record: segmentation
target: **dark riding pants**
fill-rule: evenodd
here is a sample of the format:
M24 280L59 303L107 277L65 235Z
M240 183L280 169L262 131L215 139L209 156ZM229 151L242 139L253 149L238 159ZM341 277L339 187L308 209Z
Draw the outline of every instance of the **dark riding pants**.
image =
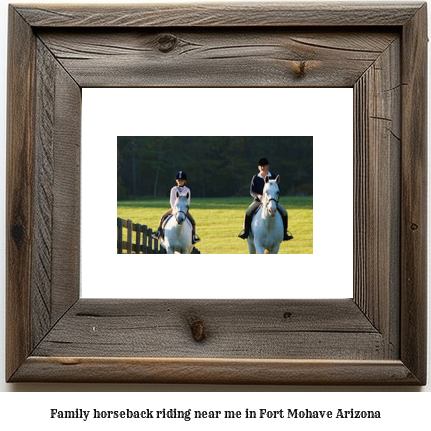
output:
M246 211L246 216L251 217L252 217L255 212L260 205L262 204L261 202L253 201ZM282 216L287 216L287 212L285 208L279 203L278 204L278 209Z
M159 222L158 230L161 231L163 223L167 218L168 216L172 214L173 210L171 207L161 218ZM190 222L191 222L193 230L193 234L196 235L196 224L194 219L191 215L190 212L187 212L186 215Z

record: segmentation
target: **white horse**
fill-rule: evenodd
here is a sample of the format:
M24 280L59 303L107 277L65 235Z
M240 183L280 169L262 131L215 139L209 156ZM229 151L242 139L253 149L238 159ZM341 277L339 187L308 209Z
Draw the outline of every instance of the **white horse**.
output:
M165 248L168 254L172 254L176 253L183 254L190 254L193 248L192 241L192 226L186 215L188 211L188 195L180 195L177 191L176 200L171 217L166 221L164 228L164 237L161 243Z
M248 237L249 254L277 254L279 250L284 234L283 220L277 208L280 194L278 183L279 183L279 176L274 180L270 180L266 176L262 199L262 204L257 211L253 218L251 226L251 230Z

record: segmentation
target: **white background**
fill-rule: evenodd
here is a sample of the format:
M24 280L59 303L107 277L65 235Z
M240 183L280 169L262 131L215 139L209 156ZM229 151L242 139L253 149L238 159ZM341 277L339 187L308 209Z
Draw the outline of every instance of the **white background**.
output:
M55 408L73 409L78 408L107 408L180 407L184 405L204 409L228 408L232 409L269 407L284 408L294 405L299 408L381 408L385 415L382 420L373 422L355 421L326 422L321 420L317 422L254 422L253 427L271 426L272 429L294 427L300 429L316 426L323 430L346 429L358 430L369 429L426 429L429 422L429 407L431 400L431 384L423 388L385 387L304 387L269 386L220 386L183 385L179 386L143 384L116 385L110 384L6 384L0 376L0 425L4 428L8 426L33 428L75 430L85 425L78 421L50 422L48 409ZM4 227L5 178L6 60L7 2L1 2L0 9L0 169L1 176L0 183L0 224ZM4 316L5 309L4 298L5 240L3 228L0 232L0 303L0 315ZM4 317L0 322L0 369L4 371ZM237 428L237 424L226 422L204 423L196 422L193 426L205 427L209 429L231 426ZM111 421L103 423L104 429L115 429L128 423ZM138 422L132 426L128 424L127 429L144 429L145 423ZM125 391L129 393L122 394L102 393L107 391ZM180 394L170 393L157 394L166 391L184 391ZM42 3L65 3L59 0L54 1L46 0ZM236 391L254 391L250 394L242 393L237 395ZM173 422L174 427L184 427L180 422ZM135 391L144 392L155 392L151 394L134 394ZM28 1L16 0L13 3L28 3ZM93 429L94 422L85 426ZM416 391L423 391L428 393L411 393ZM393 393L383 393L379 391L392 391ZM24 393L38 391L38 394ZM76 3L72 0L68 0L68 3ZM85 3L96 3L89 0ZM221 394L217 391L228 391ZM250 423L247 427L253 429ZM431 309L430 299L428 308Z
M164 298L352 298L353 266L353 93L352 89L199 89L83 89L82 182L82 297ZM313 167L314 181L313 214L314 225L313 254L283 255L263 255L116 255L117 136L248 136L313 136ZM167 125L162 113L167 105L176 107L177 115L172 115ZM133 222L145 224L145 209L143 206L140 219ZM277 171L277 161L274 160L269 167ZM250 171L250 178L258 170L254 165ZM106 235L95 234L94 225ZM279 185L283 191L283 177ZM242 219L237 226L240 233ZM244 240L244 254L248 250ZM174 268L181 269L176 274Z

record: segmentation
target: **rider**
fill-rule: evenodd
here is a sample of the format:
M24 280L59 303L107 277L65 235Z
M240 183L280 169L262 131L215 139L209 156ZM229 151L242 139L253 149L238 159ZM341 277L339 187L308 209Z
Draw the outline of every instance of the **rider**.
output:
M258 167L259 173L253 176L250 187L250 193L254 200L248 208L245 215L243 230L238 236L243 239L247 238L250 232L252 219L255 212L262 202L262 198L265 182L265 178L274 179L277 177L270 172L269 171L269 161L265 158L260 158L258 162ZM287 212L283 206L279 203L277 203L278 209L282 217L284 229L284 233L283 242L294 238L288 234L287 229L288 225Z
M186 172L180 171L176 174L175 178L177 185L171 188L170 195L170 201L171 207L161 218L156 232L151 235L155 239L159 239L161 235L162 230L162 226L167 217L172 214L175 204L177 191L181 195L186 195L188 192L188 207L190 204L190 199L191 193L189 188L185 186L187 181L187 177ZM192 244L196 244L200 239L196 233L196 225L195 221L191 215L189 211L187 211L187 217L192 225Z

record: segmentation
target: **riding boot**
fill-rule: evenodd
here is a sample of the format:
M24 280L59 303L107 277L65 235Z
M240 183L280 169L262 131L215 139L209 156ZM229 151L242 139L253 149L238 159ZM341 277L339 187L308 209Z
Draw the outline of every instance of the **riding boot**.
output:
M161 235L160 229L157 229L157 231L152 233L151 236L153 239L158 240L160 239L160 235Z
M287 229L288 227L288 218L287 214L285 215L286 216L282 215L284 231L283 241L287 241L293 239L293 237L290 233L289 234Z
M164 234L163 225L166 220L171 213L172 215L172 210L170 210L163 214L159 222L159 224L157 230L153 233L151 234L152 238L156 239L157 240L163 240L164 238Z
M167 216L165 213L160 220L159 223L157 230L153 233L151 235L153 239L159 240L163 240L164 238L164 231L162 227L165 220L166 220Z
M192 236L192 243L193 245L200 241L201 241L201 240L198 235L197 235L195 231L193 231Z
M237 236L242 239L246 239L248 237L251 227L251 225L252 217L251 217L246 214L245 217L244 222L244 226L243 231Z

